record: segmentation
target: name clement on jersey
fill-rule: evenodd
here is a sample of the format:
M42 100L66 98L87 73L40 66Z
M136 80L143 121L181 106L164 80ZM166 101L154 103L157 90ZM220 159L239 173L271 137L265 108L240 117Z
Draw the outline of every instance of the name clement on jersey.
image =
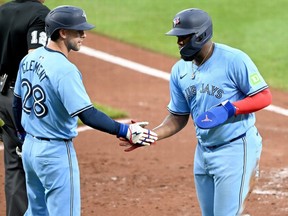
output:
M22 65L21 64L22 72L24 75L27 72L35 72L33 73L37 74L38 78L39 78L40 82L46 78L47 76L46 77L46 72L42 65L41 64L41 63L34 60L30 60L32 61L24 61Z
M207 94L208 95L213 96L218 99L222 98L224 91L224 90L217 87L213 85L209 84L202 83L199 90L199 93L203 94ZM186 88L184 93L187 100L191 100L195 96L197 92L197 88L196 85L193 85Z

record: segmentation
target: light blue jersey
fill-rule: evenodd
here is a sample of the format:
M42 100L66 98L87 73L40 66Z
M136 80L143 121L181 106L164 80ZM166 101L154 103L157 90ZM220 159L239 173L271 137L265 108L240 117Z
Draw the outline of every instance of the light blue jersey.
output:
M194 120L199 115L206 111L210 108L226 100L230 100L230 102L234 102L257 93L268 87L252 60L243 52L237 49L221 44L215 43L213 54L204 64L199 67L189 61L179 60L172 68L170 84L170 101L167 109L173 114L182 115L190 114ZM255 124L255 113L250 114L240 115L228 119L225 123L217 127L208 130L201 129L196 126L196 135L199 142L202 146L214 146L228 142L233 138L237 137L243 134Z
M82 76L77 67L68 60L62 53L48 49L47 47L41 47L32 52L23 59L20 64L14 91L15 96L22 98L22 125L26 132L36 137L43 137L53 139L69 139L73 138L77 135L76 126L77 128L78 113L90 108L93 106L86 91L82 82Z

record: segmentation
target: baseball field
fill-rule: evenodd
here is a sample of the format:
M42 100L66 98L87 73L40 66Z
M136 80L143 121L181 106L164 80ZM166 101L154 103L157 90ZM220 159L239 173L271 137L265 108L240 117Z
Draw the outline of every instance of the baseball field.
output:
M271 1L261 1L261 5L255 4L259 1L241 1L176 1L170 4L163 0L152 1L100 1L96 0L78 1L47 1L46 5L51 8L61 4L69 4L83 7L87 13L88 21L96 25L95 31L89 32L80 53L71 52L70 59L82 71L84 83L92 101L128 112L128 119L147 120L152 128L160 123L167 114L166 107L169 101L169 88L168 83L171 66L178 60L176 38L163 36L170 29L173 16L177 11L190 7L198 7L210 12L215 19L214 41L235 46L247 52L256 63L271 88L273 96L273 105L264 110L257 112L257 126L263 138L263 151L260 163L260 177L247 202L245 213L254 216L288 216L288 144L288 104L287 63L288 51L284 49L287 39L284 22L286 15L284 8L288 6L285 0L279 0L276 5ZM126 154L115 137L83 126L79 127L79 135L74 141L80 167L81 177L82 215L115 216L201 216L197 201L192 172L196 141L193 124L190 120L187 127L174 136L159 142L154 146L138 149ZM5 215L3 150L0 150L0 215Z

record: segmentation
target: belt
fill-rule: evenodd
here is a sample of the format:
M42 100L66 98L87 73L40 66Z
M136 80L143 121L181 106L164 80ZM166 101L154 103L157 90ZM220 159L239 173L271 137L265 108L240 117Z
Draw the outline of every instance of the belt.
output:
M229 142L233 142L246 136L246 133L242 134L241 135L230 140Z
M39 137L32 136L35 138L40 140L49 141L53 140L52 141L54 140L57 141L62 141L67 142L72 141L72 139L68 139L54 138L49 139L51 138Z
M233 142L246 136L246 133L245 133L243 134L242 134L239 136L232 139L227 143L229 143ZM218 148L220 146L225 145L223 144L220 145L210 146L205 147L211 150Z

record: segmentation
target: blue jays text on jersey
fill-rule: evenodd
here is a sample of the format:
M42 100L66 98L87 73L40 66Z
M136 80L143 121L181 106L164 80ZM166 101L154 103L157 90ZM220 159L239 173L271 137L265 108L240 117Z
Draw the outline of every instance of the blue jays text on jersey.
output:
M224 91L224 90L214 85L206 84L202 83L201 86L200 90L199 88L199 93L206 94L214 97L218 99L221 99L223 95ZM196 95L197 91L197 89L196 85L191 85L193 86L190 86L184 90L185 98L186 96L187 101L191 100L192 97ZM180 78L181 80L181 77Z

